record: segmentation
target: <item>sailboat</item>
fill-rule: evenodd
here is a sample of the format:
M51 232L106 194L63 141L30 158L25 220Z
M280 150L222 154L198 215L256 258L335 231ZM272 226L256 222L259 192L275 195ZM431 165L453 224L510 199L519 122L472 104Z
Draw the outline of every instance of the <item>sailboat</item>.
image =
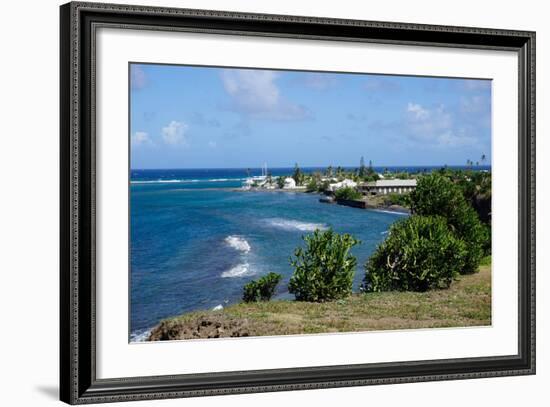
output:
M253 177L248 176L244 182L243 189L249 189L253 187L262 187L266 184L268 175L267 163L264 162L263 166L261 168L261 175L259 176L251 176ZM247 169L247 173L249 176L249 173Z

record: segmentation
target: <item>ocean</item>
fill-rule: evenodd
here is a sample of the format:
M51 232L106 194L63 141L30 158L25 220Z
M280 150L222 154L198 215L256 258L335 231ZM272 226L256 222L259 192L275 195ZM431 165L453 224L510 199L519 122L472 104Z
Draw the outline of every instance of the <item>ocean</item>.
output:
M319 203L319 194L284 192L256 192L237 191L247 176L261 175L261 169L238 169L130 170L130 341L143 340L151 328L164 318L195 310L206 310L240 301L243 285L271 271L284 275L275 298L292 298L285 288L293 270L288 262L296 247L303 245L302 236L315 230L331 228L340 233L350 233L362 242L351 250L358 260L353 289L358 290L364 274L363 265L384 237L392 223L407 215ZM431 171L431 167L389 167L388 170ZM292 168L269 169L274 176L292 173ZM315 168L303 168L306 173Z

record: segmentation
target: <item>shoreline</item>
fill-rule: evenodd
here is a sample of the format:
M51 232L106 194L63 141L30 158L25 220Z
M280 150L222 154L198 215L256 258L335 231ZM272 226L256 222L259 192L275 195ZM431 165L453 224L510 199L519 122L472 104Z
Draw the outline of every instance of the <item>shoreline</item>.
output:
M378 205L370 203L366 200L358 200L353 202L364 203L364 207L355 206L351 204L348 204L341 200L342 201L335 200L331 202L320 201L320 203L331 204L337 204L342 206L346 206L354 208L382 212L394 213L404 215L410 215L410 209L400 205ZM316 195L320 197L326 197L325 194L318 192L309 192L303 188L289 189L284 189L276 188L278 189L256 188L245 189L237 188L231 188L231 191L235 192L252 193L266 192L271 193L292 193Z
M361 332L379 330L412 329L453 327L486 326L491 324L491 262L481 266L477 274L463 275L447 289L437 289L424 292L401 292L393 291L377 293L354 293L344 300L323 302L304 302L292 300L273 300L264 302L246 303L240 302L219 310L193 311L164 319L152 328L146 342L172 340L307 334L345 332ZM463 307L455 307L454 303L460 303Z

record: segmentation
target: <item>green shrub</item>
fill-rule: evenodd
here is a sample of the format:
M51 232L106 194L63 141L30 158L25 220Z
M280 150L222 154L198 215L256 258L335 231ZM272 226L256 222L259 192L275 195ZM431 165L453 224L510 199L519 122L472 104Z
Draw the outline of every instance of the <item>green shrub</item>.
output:
M484 239L483 252L484 256L490 256L492 252L492 233L491 226L489 225L485 225L484 223L483 228Z
M410 194L411 210L413 214L428 216L441 216L445 218L449 227L456 237L463 240L466 245L467 252L464 267L460 274L467 274L476 272L487 245L487 234L482 225L475 210L469 204L465 198L460 187L446 177L436 172L419 178L416 189Z
M335 191L335 195L336 199L345 200L358 200L362 198L362 194L354 188L350 187L344 187Z
M466 254L466 246L464 242L456 238L449 229L444 218L438 217L414 215L393 225L386 240L380 244L365 266L366 272L363 282L362 289L367 292L392 291L424 291L436 288L447 288L458 274L464 267Z
M340 235L331 230L323 231L316 230L313 234L302 237L306 244L306 249L300 247L296 249L291 264L295 270L289 282L289 292L295 295L296 300L316 302L345 298L351 294L354 273L357 262L356 258L350 253L350 249L360 242L348 234Z
M319 187L316 180L313 178L311 178L307 184L306 191L309 192L317 192L319 188Z
M275 291L276 287L282 278L283 277L279 274L271 272L270 273L262 277L256 281L252 281L246 284L243 289L243 301L248 302L269 301L272 297Z
M383 195L383 199L384 205L388 206L393 205L399 205L405 207L409 207L410 205L410 198L409 194L405 193L405 194L392 193L390 194Z

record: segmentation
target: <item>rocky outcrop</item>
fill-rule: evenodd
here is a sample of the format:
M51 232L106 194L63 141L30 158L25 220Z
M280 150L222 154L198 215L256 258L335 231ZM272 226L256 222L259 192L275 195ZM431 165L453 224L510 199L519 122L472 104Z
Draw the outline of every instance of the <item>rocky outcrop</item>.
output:
M237 319L229 318L221 314L213 314L211 315L206 315L186 320L181 320L175 319L162 321L150 332L149 341L177 340L186 339L199 339L229 337L245 337L250 335L248 319Z

